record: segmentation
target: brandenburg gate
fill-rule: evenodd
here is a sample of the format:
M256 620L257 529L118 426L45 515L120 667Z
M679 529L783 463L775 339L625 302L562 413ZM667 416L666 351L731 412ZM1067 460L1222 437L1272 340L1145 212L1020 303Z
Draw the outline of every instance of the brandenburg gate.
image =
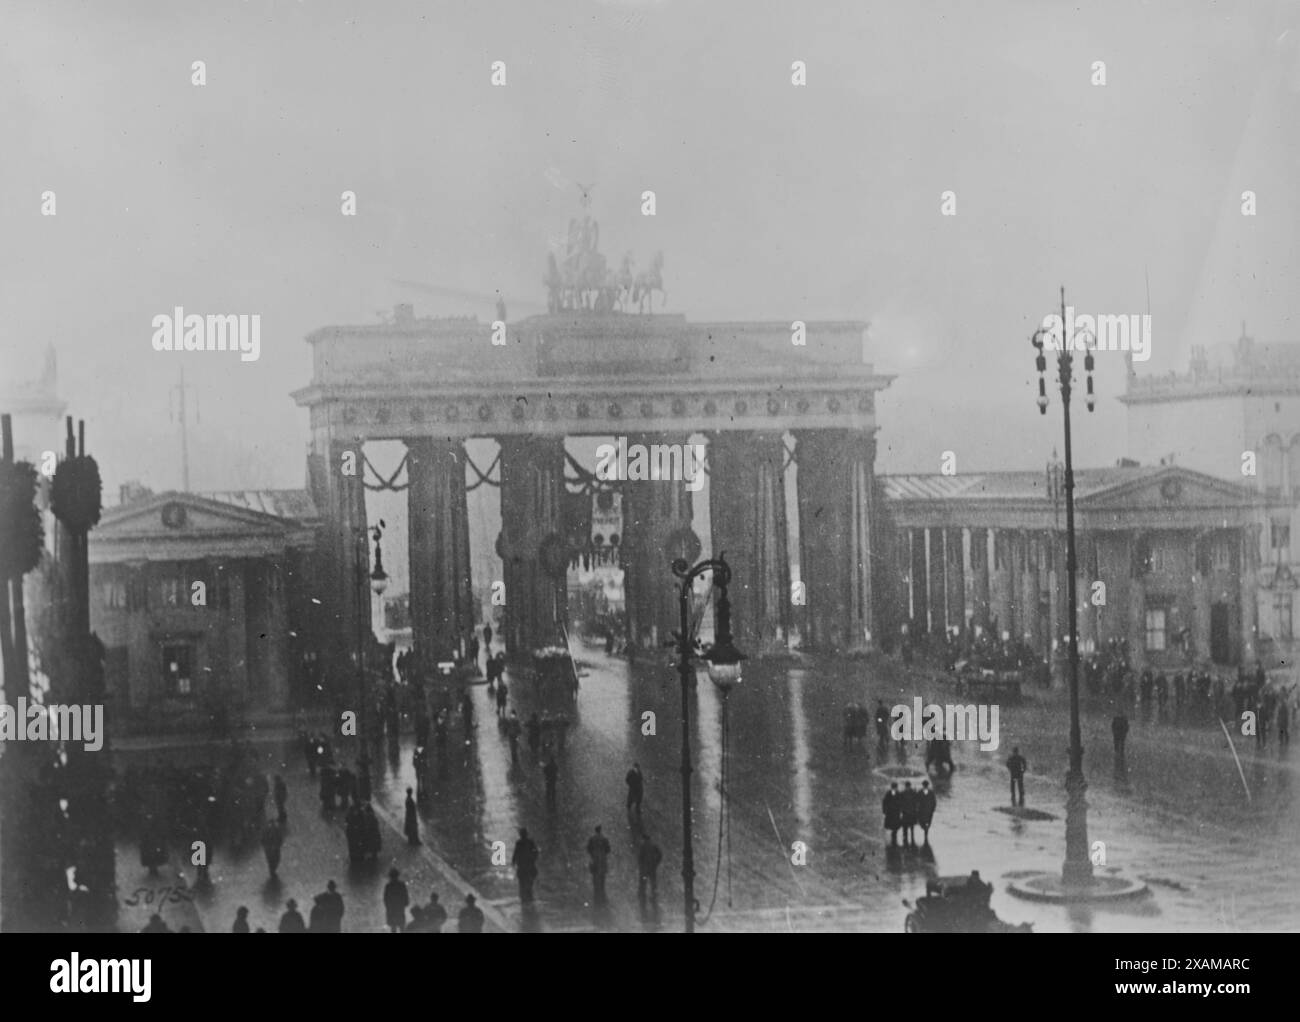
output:
M365 442L400 440L407 446L411 618L415 645L441 656L456 649L475 621L471 587L465 441L485 436L498 441L502 529L496 545L505 569L504 640L512 658L553 641L566 610L567 540L564 439L570 435L626 437L629 444L685 444L694 433L706 437L712 550L725 553L735 572L731 594L736 641L753 654L785 649L792 613L787 514L798 514L805 648L851 650L868 645L873 629L875 394L891 382L864 360L865 322L806 322L801 336L789 322L690 323L683 315L619 311L627 293L609 273L592 287L551 285L550 313L505 324L504 337L474 318L418 319L403 305L391 323L328 327L312 332L313 377L294 399L311 410L310 484L326 525L322 578L334 671L345 672L360 615L370 615L369 600L360 607L353 566L355 528L367 524L360 466ZM629 636L633 646L659 645L678 627L671 559L698 554L691 494L682 478L621 481L624 521L622 550ZM797 466L797 509L787 509L784 474L792 459Z

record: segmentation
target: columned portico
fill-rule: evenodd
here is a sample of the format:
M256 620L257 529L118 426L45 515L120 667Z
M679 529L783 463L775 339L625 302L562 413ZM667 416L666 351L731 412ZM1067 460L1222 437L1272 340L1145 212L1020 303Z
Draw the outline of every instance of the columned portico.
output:
M714 433L709 445L711 530L714 556L724 552L732 565L746 565L746 571L734 573L731 591L733 633L739 646L762 652L778 652L787 649L790 615L790 583L784 479L785 446L782 433L728 432Z
M368 582L365 588L365 598L359 598L355 564L356 530L367 527L363 480L362 443L335 440L323 446L329 453L324 462L312 476L314 496L325 521L324 555L320 562L321 599L328 625L321 630L328 638L328 650L325 658L325 676L331 691L337 694L351 693L355 688L358 622L368 629L371 615Z

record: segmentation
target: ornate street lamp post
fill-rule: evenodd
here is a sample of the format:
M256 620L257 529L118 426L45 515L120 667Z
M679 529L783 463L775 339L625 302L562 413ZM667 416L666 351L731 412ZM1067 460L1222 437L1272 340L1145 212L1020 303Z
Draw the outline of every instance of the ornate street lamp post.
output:
M710 678L724 693L741 680L741 661L746 658L733 644L730 627L730 608L727 589L732 574L722 554L718 558L701 561L692 567L685 559L675 559L671 569L679 581L679 630L676 634L681 695L682 734L681 739L682 820L683 836L682 869L684 898L685 932L694 933L696 906L694 892L694 877L690 775L692 770L689 745L690 693L693 660L697 639L691 634L689 606L694 580L707 571L712 571L712 583L719 589L715 617L715 641L709 649L699 654L699 658L705 660Z
M363 801L368 801L371 796L368 719L369 715L369 696L366 683L370 633L369 596L367 589L367 578L369 582L369 590L379 596L387 589L388 578L383 568L380 543L386 523L382 519L369 530L362 526L355 527L354 561L356 584L358 691L358 736L362 745L358 763L358 794ZM374 567L367 577L367 534L374 540Z
M1094 368L1093 339L1082 330L1071 337L1065 337L1066 310L1064 290L1062 286L1059 343L1057 362L1059 386L1062 399L1064 424L1064 486L1067 540L1066 554L1068 615L1070 719L1069 769L1067 774L1066 855L1062 873L1063 884L1067 887L1087 887L1093 882L1093 875L1088 843L1085 793L1087 787L1082 764L1083 754L1079 716L1079 669L1077 603L1077 573L1070 404L1072 391L1073 347L1085 348L1086 406L1090 413L1095 409L1092 374ZM1054 332L1041 327L1030 339L1037 352L1036 365L1039 375L1039 394L1037 402L1041 414L1046 415L1048 403L1045 378L1047 367L1044 335Z

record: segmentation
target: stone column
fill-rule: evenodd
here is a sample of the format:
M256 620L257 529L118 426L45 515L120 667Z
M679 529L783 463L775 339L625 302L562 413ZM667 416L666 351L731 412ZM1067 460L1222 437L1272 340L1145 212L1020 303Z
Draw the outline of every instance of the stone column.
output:
M790 612L790 577L787 553L788 541L784 481L785 447L781 433L718 432L710 440L710 511L713 557L725 553L734 574L730 591L733 631L738 646L750 653L786 651Z
M986 630L989 626L991 615L990 570L988 544L988 530L984 528L975 528L970 530L970 560L973 577L973 597L972 608L974 612L973 623Z
M408 554L410 586L410 614L413 640L425 657L427 667L452 658L460 649L462 639L474 624L471 578L464 447L460 440L423 437L407 441L409 487L407 491L409 531Z
M651 478L629 480L623 484L623 533L620 551L623 568L628 643L631 649L658 649L678 627L677 580L671 571L673 558L690 556L682 540L685 530L691 530L693 508L692 495L686 479L688 434L628 436L628 448L641 443L650 454ZM691 478L702 478L704 468L692 453L689 459ZM666 457L654 448L665 446L681 453L681 460ZM668 474L661 479L661 466L669 468Z
M357 681L356 656L359 616L370 625L370 604L368 599L358 601L354 564L355 546L354 529L366 527L363 475L362 444L318 436L318 444L311 459L311 479L314 498L324 517L324 542L319 556L324 646L323 651L325 686L334 699L355 699Z
M910 570L910 585L912 597L912 631L924 633L928 630L928 576L926 556L926 530L917 528L909 529L911 565ZM917 636L913 634L914 642Z
M1193 602L1192 642L1195 659L1209 659L1211 603L1211 577L1213 573L1213 555L1214 533L1208 532L1198 538L1195 544L1197 559L1192 596Z
M560 640L559 626L566 618L567 594L565 574L548 572L541 562L544 544L556 549L563 540L562 513L564 454L563 437L514 436L501 438L501 500L502 530L497 549L503 563L505 590L504 632L507 655L514 659L525 658L533 648Z
M956 627L964 634L966 628L963 532L961 528L944 529L945 572L947 591L947 623L949 627Z
M926 530L926 546L928 589L928 601L930 612L929 633L942 636L946 627L946 612L947 608L944 575L943 529L932 527Z
M807 604L805 646L831 652L865 649L867 632L875 628L872 616L872 501L875 439L865 431L831 429L797 432L798 471L797 475L801 573L806 589Z
M1258 618L1257 610L1260 539L1262 526L1252 525L1242 529L1240 533L1240 543L1238 597L1241 626L1240 635L1241 651L1240 662L1249 669L1257 657L1256 637Z

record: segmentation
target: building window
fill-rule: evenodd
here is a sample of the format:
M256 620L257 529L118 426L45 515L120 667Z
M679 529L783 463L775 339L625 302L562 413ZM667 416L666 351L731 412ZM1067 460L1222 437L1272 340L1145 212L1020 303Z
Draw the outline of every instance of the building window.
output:
M1231 570L1232 548L1230 543L1224 539L1216 539L1211 545L1211 570L1227 572Z
M178 577L173 576L160 579L159 586L161 607L172 608L180 607L185 605L183 581Z
M171 644L163 646L162 657L166 695L180 697L188 697L192 695L193 667L193 650L190 644Z
M1164 651L1167 645L1166 622L1166 609L1162 607L1147 608L1145 616L1146 640L1146 650L1151 651Z
M1158 573L1168 572L1172 570L1172 553L1163 544L1153 544L1151 549L1150 562L1151 570Z
M127 586L125 582L120 580L115 580L99 584L101 604L107 609L120 611L127 609Z
M1281 562L1290 562L1290 531L1289 522L1285 521L1273 520L1270 524L1270 544L1276 559Z

